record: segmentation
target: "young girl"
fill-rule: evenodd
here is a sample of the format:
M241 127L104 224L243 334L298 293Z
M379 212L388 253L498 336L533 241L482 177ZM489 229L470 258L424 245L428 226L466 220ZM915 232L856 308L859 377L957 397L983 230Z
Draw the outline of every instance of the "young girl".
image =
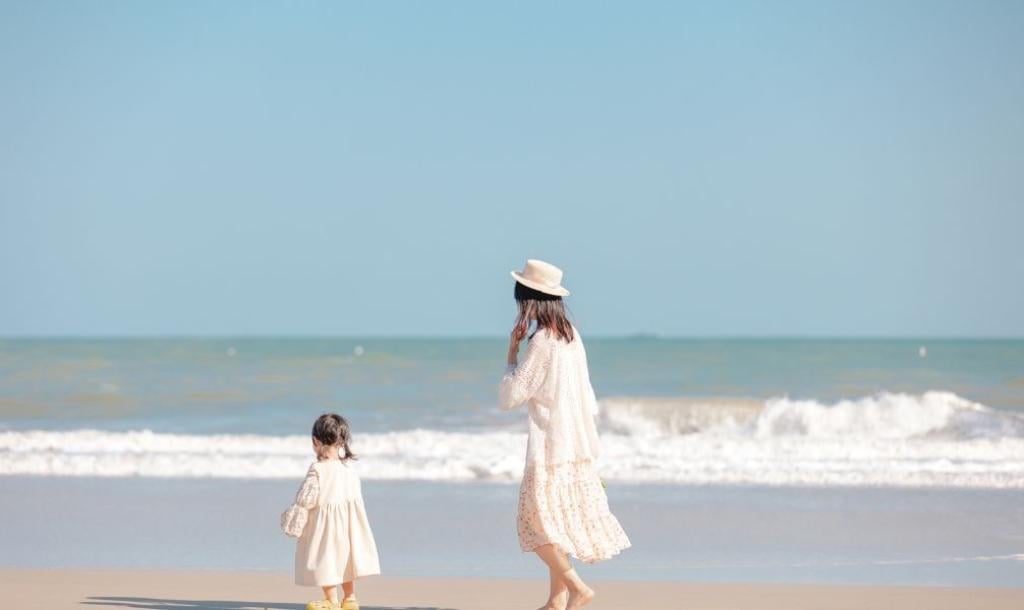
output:
M341 415L330 413L319 416L312 427L312 443L317 459L310 467L293 504L282 516L282 526L287 534L298 537L295 559L295 581L297 585L322 587L324 599L308 603L307 610L359 610L354 591L354 579L380 573L378 554L363 503L360 480L351 461L357 458L350 449L350 433L348 423ZM337 588L340 584L345 595L339 605Z

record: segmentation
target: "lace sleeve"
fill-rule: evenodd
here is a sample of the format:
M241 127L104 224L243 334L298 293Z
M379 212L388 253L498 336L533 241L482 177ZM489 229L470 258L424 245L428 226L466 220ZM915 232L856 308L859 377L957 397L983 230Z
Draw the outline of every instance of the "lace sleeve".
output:
M582 364L583 368L583 379L585 383L585 397L590 415L596 418L599 414L599 406L593 386L590 381L589 366L585 349L581 341L580 348L583 354Z
M319 493L319 485L318 476L314 466L311 466L296 496L295 505L308 509L312 508L316 506Z
M529 342L522 361L515 366L509 366L499 386L499 402L502 410L509 410L522 404L534 396L540 388L547 374L550 357L550 346L548 341L543 337L536 335Z

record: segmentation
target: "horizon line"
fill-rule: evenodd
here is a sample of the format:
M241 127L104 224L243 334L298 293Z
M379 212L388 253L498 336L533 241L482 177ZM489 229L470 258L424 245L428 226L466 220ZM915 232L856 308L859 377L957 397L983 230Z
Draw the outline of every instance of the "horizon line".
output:
M492 340L508 338L505 334L423 334L419 333L399 334L349 334L275 333L201 334L179 333L99 334L0 334L0 341L13 340L276 340L431 340ZM595 333L586 335L590 339L700 340L940 340L969 340L1014 341L1024 340L1024 336L1018 336L950 334L946 335L912 334L826 334L804 333L780 334L668 334L644 332L627 333Z

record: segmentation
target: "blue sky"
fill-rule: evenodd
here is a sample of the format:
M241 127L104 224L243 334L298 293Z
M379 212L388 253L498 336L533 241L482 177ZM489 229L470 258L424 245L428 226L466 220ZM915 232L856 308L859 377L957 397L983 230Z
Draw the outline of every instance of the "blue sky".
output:
M443 3L0 2L0 335L27 334L504 334L513 314L509 270L536 256L564 266L572 310L585 334L1024 336L1024 2Z

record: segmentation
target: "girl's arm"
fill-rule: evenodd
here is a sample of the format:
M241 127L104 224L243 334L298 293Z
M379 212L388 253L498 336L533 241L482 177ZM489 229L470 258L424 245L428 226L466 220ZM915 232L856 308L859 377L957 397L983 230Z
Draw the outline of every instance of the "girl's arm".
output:
M499 387L499 402L502 409L507 410L517 407L533 397L539 390L546 376L551 357L550 342L538 332L529 342L524 356L521 362L515 362L514 355L510 352L508 367Z
M295 501L281 516L280 525L286 535L297 538L301 536L307 523L309 510L316 506L319 491L318 478L315 465L311 466L296 496Z
M319 492L319 483L315 465L311 465L303 482L296 496L295 504L303 508L309 509L316 506Z

